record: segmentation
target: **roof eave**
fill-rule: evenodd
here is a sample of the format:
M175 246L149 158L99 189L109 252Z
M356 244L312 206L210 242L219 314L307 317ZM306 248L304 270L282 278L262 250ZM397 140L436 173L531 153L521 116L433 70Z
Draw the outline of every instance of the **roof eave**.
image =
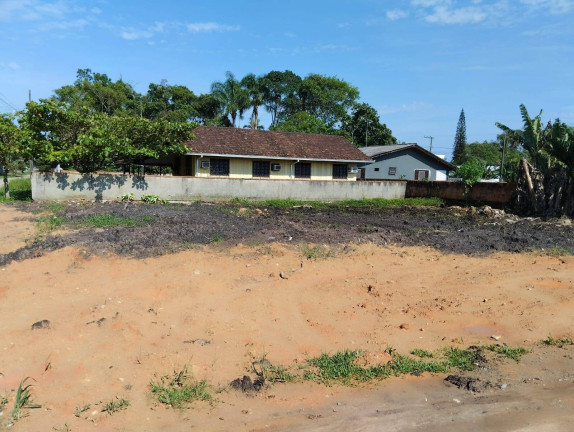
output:
M337 159L329 158L325 159L317 158L284 157L276 156L252 155L223 154L214 153L192 152L188 152L185 154L190 156L211 157L223 157L230 158L253 159L279 160L298 161L334 162L351 163L357 163L372 162L372 159L366 160L342 159Z

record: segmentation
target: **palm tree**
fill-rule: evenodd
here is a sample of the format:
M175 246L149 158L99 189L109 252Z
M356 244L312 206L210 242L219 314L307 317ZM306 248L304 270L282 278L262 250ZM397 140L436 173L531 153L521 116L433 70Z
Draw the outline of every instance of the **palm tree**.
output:
M261 78L257 77L252 73L245 76L241 81L241 85L248 93L250 100L249 106L252 108L252 113L250 123L250 129L258 129L259 124L258 113L258 109L263 103L263 89L262 82Z
M211 92L219 103L223 110L224 116L230 116L232 121L233 127L236 127L236 119L238 115L242 120L244 111L250 106L249 95L247 91L242 88L241 84L230 71L226 71L226 80L222 82L213 82L211 86Z

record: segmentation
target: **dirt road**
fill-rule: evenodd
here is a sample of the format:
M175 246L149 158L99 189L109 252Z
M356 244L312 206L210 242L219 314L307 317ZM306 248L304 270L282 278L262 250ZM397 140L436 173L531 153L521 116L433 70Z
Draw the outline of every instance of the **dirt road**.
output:
M512 221L457 216L458 209L434 210L425 218L415 217L417 211L355 214L266 210L244 212L203 205L190 207L185 218L179 208L134 206L133 218L155 213L155 220L130 228L66 228L45 240L20 247L35 229L33 207L20 211L5 205L0 206L1 243L13 249L0 268L0 393L8 399L0 425L7 427L19 382L25 377L33 377L32 399L43 406L14 423L13 430L116 430L123 431L252 430L295 431L358 430L435 431L441 430L568 431L573 423L574 346L542 346L541 341L550 335L574 337L574 257L563 252L572 245L572 227L563 221ZM519 362L502 358L466 375L492 384L476 394L444 382L445 374L391 378L355 388L307 382L275 384L250 397L227 387L231 380L250 373L253 362L265 356L272 364L296 368L311 357L347 349L361 350L374 362L387 360L389 347L406 354L416 348L433 351L449 346L464 348L495 343L529 348L530 352ZM196 402L183 411L166 408L151 397L149 382L184 367L198 379L208 381L216 402ZM484 234L471 254L447 253L414 241L443 238L443 245L458 244L457 236L471 232ZM105 207L70 205L61 216L72 220L101 213ZM561 254L540 252L550 246L547 238L524 245L512 239L548 232ZM128 408L110 415L101 411L107 401L128 399ZM504 251L514 247L535 252L497 252L486 246L495 237ZM345 233L354 229L361 240L350 244ZM33 323L49 320L49 328L30 329ZM90 408L76 417L76 409L89 404ZM113 205L108 208L121 213L125 208ZM165 236L149 238L150 232Z

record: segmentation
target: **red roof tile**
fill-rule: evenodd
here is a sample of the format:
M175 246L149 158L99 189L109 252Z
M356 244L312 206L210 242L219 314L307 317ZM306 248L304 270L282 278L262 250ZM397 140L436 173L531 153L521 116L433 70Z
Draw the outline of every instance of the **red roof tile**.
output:
M341 136L296 133L254 130L226 127L210 127L200 126L193 131L195 139L184 143L193 154L238 156L310 160L347 161L364 161L371 162L372 160Z

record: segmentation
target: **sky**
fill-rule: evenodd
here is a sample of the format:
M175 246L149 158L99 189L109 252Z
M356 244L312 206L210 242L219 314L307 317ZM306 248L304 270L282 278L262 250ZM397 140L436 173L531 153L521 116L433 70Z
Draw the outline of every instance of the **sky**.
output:
M145 93L149 84L166 79L169 84L186 86L197 94L208 92L212 82L225 80L225 71L232 71L238 79L251 72L261 76L273 70L290 70L303 77L314 72L342 79L359 88L361 100L376 108L382 120L400 141L415 142L428 149L432 135L434 153L451 156L459 113L465 109L467 142L494 140L498 132L495 121L517 129L521 127L519 105L524 103L532 117L543 109L544 122L557 118L574 125L574 0L292 0L288 1L174 0L155 1L147 0L0 0L0 113L24 108L30 91L33 100L50 97L55 89L74 82L77 70L87 68L130 83L138 92ZM266 129L271 121L268 115L261 120ZM247 114L241 124L250 122Z

